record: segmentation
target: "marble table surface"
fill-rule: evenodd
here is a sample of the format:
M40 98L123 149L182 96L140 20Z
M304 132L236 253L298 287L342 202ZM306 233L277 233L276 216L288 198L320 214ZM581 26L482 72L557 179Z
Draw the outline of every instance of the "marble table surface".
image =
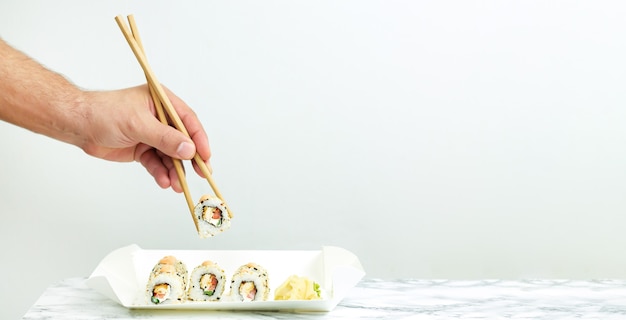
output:
M191 311L159 310L129 310L87 287L84 278L68 278L49 287L25 315L23 319L190 319L198 318L227 319L439 319L626 319L626 280L603 280L585 281L563 280L525 280L521 281L487 280L462 281L458 280L394 280L364 279L353 289L333 311L314 313L256 312Z

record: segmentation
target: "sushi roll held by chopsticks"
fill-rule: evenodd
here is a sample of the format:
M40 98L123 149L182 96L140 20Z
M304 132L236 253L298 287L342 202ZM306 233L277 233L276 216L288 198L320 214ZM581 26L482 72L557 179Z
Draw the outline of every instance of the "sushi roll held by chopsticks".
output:
M198 230L200 237L205 238L214 236L230 228L231 224L231 220L229 212L224 203L220 198L207 195L203 195L196 206L194 212L198 222Z
M184 168L180 159L172 159L178 177L180 181L188 208L200 237L205 238L210 237L225 230L230 227L230 220L233 216L232 212L227 211L225 201L212 178L211 171L197 151L193 159L216 195L216 199L201 199L200 204L195 207L186 182ZM118 25L144 72L157 116L163 124L172 126L190 138L191 136L166 93L148 63L133 15L127 15L129 26L124 22L123 17L118 15L115 19ZM211 210L205 218L205 207L217 208Z

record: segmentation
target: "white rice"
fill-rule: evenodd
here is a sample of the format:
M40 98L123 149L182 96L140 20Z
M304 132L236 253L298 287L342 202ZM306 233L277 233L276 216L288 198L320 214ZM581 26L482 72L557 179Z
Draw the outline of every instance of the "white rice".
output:
M269 282L269 277L266 269L257 264L249 263L240 267L239 267L232 277L230 291L230 296L233 301L249 301L240 294L240 286L246 282L253 282L256 289L256 293L254 299L251 301L263 301L268 300L270 291Z
M175 272L162 272L163 268L166 264L158 263L154 266L150 274L148 282L146 286L146 298L148 304L156 304L152 300L154 289L154 287L160 284L169 284L169 296L163 301L158 302L158 304L172 304L184 302L188 279L188 274L186 266L183 262L176 260L174 267Z
M199 234L202 238L206 238L214 236L230 228L231 224L231 221L229 213L222 200L216 197L210 196L204 196L201 200L195 207L194 212L198 221ZM211 208L218 208L221 212L221 219L212 219L204 220L203 214L205 210L211 210Z
M184 299L185 295L185 284L182 278L176 274L168 273L161 273L150 278L147 285L146 292L146 299L149 304L156 304L150 299L152 299L154 287L157 285L165 283L169 285L170 289L169 297L165 300L158 303L161 304L171 304L182 303Z
M187 299L194 301L219 301L221 298L225 288L226 282L225 271L216 264L210 264L208 265L200 265L194 268L191 274L189 287L187 295ZM213 274L217 279L217 285L212 295L207 295L201 286L200 281L204 274Z

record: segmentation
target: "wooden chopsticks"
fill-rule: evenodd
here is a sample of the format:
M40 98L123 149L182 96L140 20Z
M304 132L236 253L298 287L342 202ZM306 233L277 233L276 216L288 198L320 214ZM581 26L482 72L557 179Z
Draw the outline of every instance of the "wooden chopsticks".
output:
M190 193L186 180L184 169L180 159L172 159L173 163L181 184L182 189L196 229L199 232L198 220L194 212L195 205ZM146 74L146 79L149 86L150 93L157 113L157 116L162 123L168 125L168 121L163 109L163 106L157 95L156 90ZM138 47L145 56L144 50L133 15L128 15L128 20L133 37L137 43Z
M115 19L143 70L146 78L159 120L165 124L169 124L165 113L170 117L171 125L189 137L189 133L177 113L159 82L148 64L135 21L133 15L127 15L130 26L130 31L129 29L121 16L116 16ZM197 231L199 231L198 221L194 211L195 206L188 188L182 163L180 159L172 159L191 214ZM232 218L232 213L212 178L212 174L197 151L193 159L198 166L205 177L216 196L221 199L227 209L230 218Z

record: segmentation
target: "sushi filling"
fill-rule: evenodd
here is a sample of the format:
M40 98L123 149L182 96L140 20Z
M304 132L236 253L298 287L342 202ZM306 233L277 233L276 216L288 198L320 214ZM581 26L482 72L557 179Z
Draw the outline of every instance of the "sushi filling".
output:
M169 284L165 283L155 285L153 289L153 295L151 299L151 300L154 304L158 304L168 299L170 294L170 288Z
M201 276L200 281L200 286L206 296L212 296L215 292L215 290L217 286L217 281L218 283L217 277L213 274L205 274Z
M239 288L239 292L241 296L243 301L254 301L257 291L254 282L248 281L244 281L246 282L242 282Z
M223 218L221 209L220 209L216 207L204 207L203 212L203 216L202 218L210 224L216 227L218 227L222 225Z

